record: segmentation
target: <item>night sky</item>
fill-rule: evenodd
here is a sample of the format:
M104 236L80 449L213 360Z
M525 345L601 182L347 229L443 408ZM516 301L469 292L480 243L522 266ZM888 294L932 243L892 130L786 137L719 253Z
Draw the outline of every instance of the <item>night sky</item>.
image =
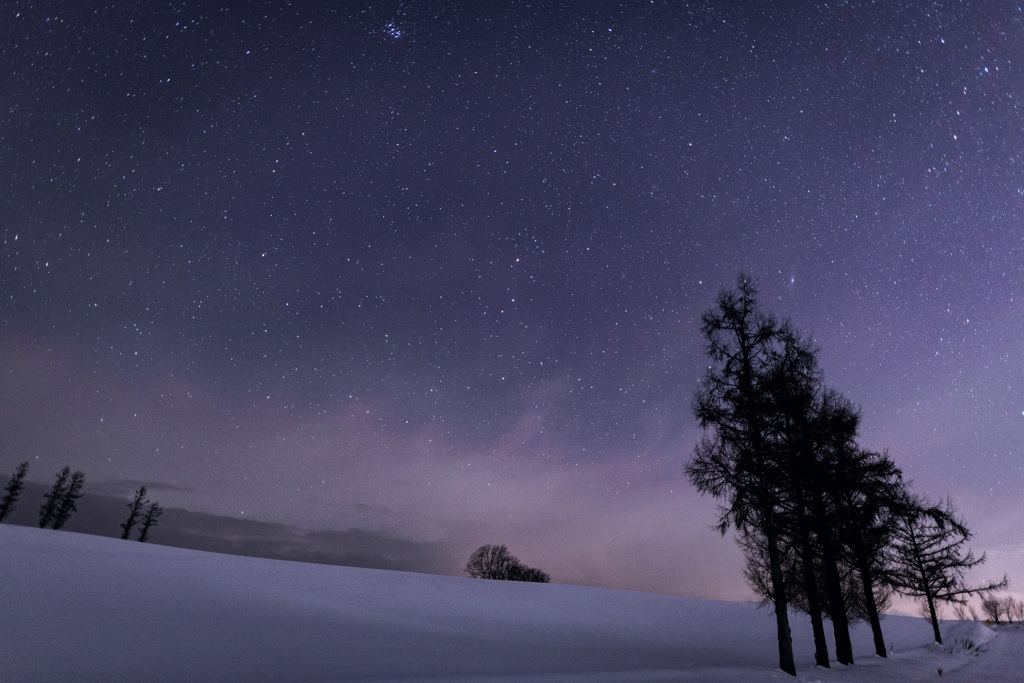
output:
M863 408L861 445L889 452L922 494L952 496L990 560L977 577L1010 575L1012 590L1024 585L1024 9L1011 1L778 2L767 0L614 3L352 2L5 2L0 23L0 478L28 459L30 479L47 484L64 464L86 472L85 494L127 496L142 482L165 507L259 522L303 545L342 531L384 554L402 544L409 568L457 575L476 546L498 542L557 581L724 598L749 598L735 542L712 531L715 503L690 487L682 468L700 434L689 405L706 364L699 316L742 269L760 280L764 308L786 317L818 343L826 380Z

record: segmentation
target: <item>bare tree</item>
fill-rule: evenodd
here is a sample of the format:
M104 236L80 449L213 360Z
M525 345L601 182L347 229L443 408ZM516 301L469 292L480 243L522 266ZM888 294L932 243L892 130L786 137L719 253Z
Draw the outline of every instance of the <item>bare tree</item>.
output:
M550 576L541 570L526 566L510 553L505 545L485 545L478 548L471 556L464 570L473 578L535 582L546 583L550 582Z
M141 521L139 538L137 539L141 542L147 542L149 532L152 527L157 525L157 521L163 511L159 503L153 502L148 507Z
M84 483L84 474L80 471L76 471L71 477L64 492L56 511L55 515L53 529L61 529L68 520L73 512L77 511L77 501L82 495L81 490Z
M133 500L126 505L129 507L129 515L125 522L120 525L123 531L121 539L128 539L131 531L138 521L144 507L148 501L146 499L146 486L141 486L135 493Z
M24 481L29 464L27 460L19 465L5 487L5 492L3 497L0 501L0 521L2 521L12 510L24 487Z
M1008 620L1012 622L1015 621L1019 622L1024 621L1024 601L1018 600L1012 597L1008 598L1009 603L1007 608Z
M44 502L40 508L40 520L39 524L40 528L45 528L50 524L55 521L57 511L63 498L66 493L69 480L71 476L70 468L66 466L57 474L56 480L51 490L45 495Z
M1001 624L1001 618L1007 622L1012 624L1015 620L1020 621L1024 616L1024 604L1011 596L999 597L992 594L988 594L982 597L981 605L984 612L989 618L997 624Z
M941 635L938 624L937 607L940 602L963 602L971 595L987 593L1005 588L1008 582L1005 576L1001 582L994 582L978 587L970 587L965 584L964 575L967 570L985 562L985 554L977 558L965 545L973 535L959 518L949 500L939 505L931 505L925 500L912 499L905 512L896 519L893 569L890 574L890 581L896 590L906 596L920 599L932 623L935 642L942 644Z
M493 579L502 580L507 579L512 566L519 561L509 553L509 549L504 545L492 545L488 544L480 547L472 554L465 568L466 572L473 578Z
M990 620L997 624L1001 624L1001 617L1004 611L1004 607L1001 599L997 596L991 594L982 597L981 604L983 612L987 615Z

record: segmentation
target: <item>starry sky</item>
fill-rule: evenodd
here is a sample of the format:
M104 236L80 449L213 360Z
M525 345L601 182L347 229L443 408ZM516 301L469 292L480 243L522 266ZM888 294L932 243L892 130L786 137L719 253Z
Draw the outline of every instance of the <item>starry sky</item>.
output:
M46 484L63 464L86 472L85 494L126 497L142 482L165 507L190 512L199 532L228 543L248 519L252 544L360 542L385 565L457 575L476 546L498 542L560 582L734 599L749 599L735 543L712 532L715 503L692 490L681 468L700 435L689 406L705 363L699 316L742 269L759 279L764 305L816 339L826 380L862 407L861 445L889 452L922 494L953 497L990 560L979 576L1024 578L1024 112L1024 10L1017 2L712 0L688 2L31 2L14 0L0 8L0 472L30 460L29 479Z

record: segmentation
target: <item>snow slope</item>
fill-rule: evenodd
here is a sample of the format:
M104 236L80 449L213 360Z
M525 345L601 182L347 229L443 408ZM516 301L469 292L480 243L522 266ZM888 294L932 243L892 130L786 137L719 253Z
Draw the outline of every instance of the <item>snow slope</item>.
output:
M4 608L0 614L0 681L583 681L793 680L778 670L773 616L754 605L562 585L501 582L299 563L215 554L64 532L0 525L0 576L4 590ZM930 627L923 619L892 616L882 623L895 654L887 659L874 657L869 630L862 625L854 632L856 666L815 669L808 620L795 616L794 639L800 680L845 681L935 679L940 666L952 680L978 680L972 669L994 681L1011 671L1002 660L1020 661L1021 631L1000 633L980 656L930 647ZM976 623L945 623L946 643L969 636L977 644L996 634Z

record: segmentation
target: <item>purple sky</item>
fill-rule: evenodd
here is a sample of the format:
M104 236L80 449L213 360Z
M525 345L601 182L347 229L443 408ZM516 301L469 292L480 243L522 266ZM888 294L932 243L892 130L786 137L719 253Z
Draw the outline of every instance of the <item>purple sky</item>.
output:
M1012 3L748 2L538 4L491 11L474 3L253 3L93 6L70 2L16 3L0 11L3 103L0 122L0 473L30 460L30 479L46 483L64 464L86 472L86 494L128 497L141 481L166 508L270 522L257 528L306 532L358 530L381 543L431 548L410 567L457 574L475 546L498 542L557 581L714 597L747 598L738 549L711 531L715 502L695 493L681 469L699 435L689 403L705 366L698 317L742 268L760 279L764 305L816 339L826 379L863 408L861 445L888 450L921 494L952 497L990 558L978 577L1010 575L1012 590L1024 584L1024 176L1024 10Z

